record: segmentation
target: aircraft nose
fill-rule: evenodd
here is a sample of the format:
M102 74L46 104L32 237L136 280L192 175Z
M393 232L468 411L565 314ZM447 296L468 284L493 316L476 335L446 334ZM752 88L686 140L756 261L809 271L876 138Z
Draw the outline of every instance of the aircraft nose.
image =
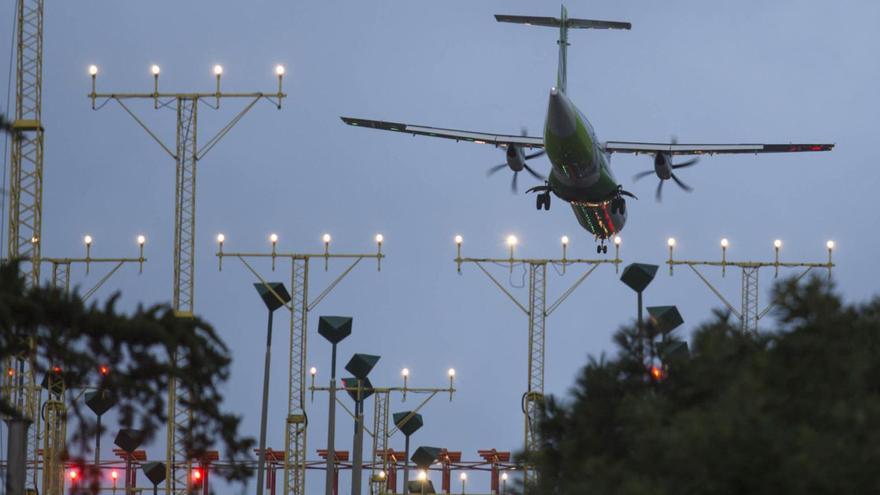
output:
M553 87L550 92L547 119L548 127L551 133L560 137L567 137L575 133L577 126L576 114L572 105L564 93Z

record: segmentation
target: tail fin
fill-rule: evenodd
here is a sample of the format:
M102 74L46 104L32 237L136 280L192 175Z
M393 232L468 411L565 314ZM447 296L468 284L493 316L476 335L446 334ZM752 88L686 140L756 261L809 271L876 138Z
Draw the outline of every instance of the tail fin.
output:
M631 24L627 22L608 21L572 18L568 18L567 9L562 5L560 18L548 17L505 15L494 15L497 21L502 22L551 27L559 27L560 33L558 42L559 50L557 88L565 93L567 84L567 30L572 28L587 29L631 29Z

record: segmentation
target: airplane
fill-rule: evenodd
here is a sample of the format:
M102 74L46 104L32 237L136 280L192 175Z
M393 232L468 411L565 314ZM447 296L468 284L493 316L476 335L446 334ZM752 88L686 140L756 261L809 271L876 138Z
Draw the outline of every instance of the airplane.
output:
M567 54L569 29L632 29L629 22L569 18L564 4L559 18L515 15L495 15L497 22L559 28L557 83L550 91L543 137L486 133L349 117L340 117L345 123L354 126L492 145L505 149L507 162L489 170L490 174L506 166L513 172L512 186L515 191L517 174L524 170L546 183L529 189L528 193L537 193L536 209L550 210L551 194L569 203L579 224L594 236L597 242L597 253L607 253L606 241L623 229L627 216L625 197L637 198L616 181L609 165L612 153L651 154L654 158L654 170L637 174L634 180L653 173L660 179L655 196L660 201L664 182L671 179L686 192L692 190L675 175L674 170L694 165L701 155L830 151L835 144L679 144L674 139L667 143L619 141L599 141L591 123L567 96ZM552 167L547 179L535 171L525 163L545 154L549 157ZM696 157L682 163L673 163L673 156L692 155Z

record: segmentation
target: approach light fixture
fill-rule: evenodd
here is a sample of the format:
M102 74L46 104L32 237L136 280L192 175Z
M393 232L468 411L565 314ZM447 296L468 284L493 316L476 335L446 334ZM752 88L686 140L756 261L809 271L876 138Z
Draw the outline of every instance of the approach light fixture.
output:
M403 368L401 372L401 375L405 378L409 376L410 372L411 371L407 368Z
M216 239L218 243L222 245L225 241L225 235L221 233L217 235Z
M154 63L151 67L151 72L154 76L158 76L160 74L161 70L159 66L155 64Z
M622 238L618 235L616 236L615 236L613 241L616 246L620 246L622 243Z
M564 235L561 239L561 242L563 246L567 246L569 243L569 237Z
M384 241L384 237L382 234L378 234L375 236L375 240L377 244L382 244Z
M422 482L426 481L427 479L427 471L425 470L419 470L418 475L418 480Z
M729 240L726 238L722 238L720 242L722 248L727 249L725 248L729 247Z
M317 373L317 368L313 366L313 367L310 368L310 375L315 376Z
M272 233L271 235L270 233L269 239L272 244L276 244L278 240L278 235L274 233Z
M826 248L830 251L834 249L835 247L835 242L832 240L828 240L826 243Z
M98 74L99 70L97 66L95 65L90 65L88 69L89 74L94 77L95 76Z
M463 238L461 235L457 235L454 237L454 241L457 245L461 245L463 242Z
M93 241L93 240L92 236L88 235L85 235L83 239L84 243L87 247L91 245Z
M776 239L773 244L775 249L781 249L783 243L782 242L780 239Z
M223 68L221 65L217 64L218 65L214 65L213 70L214 74L218 77L222 75L223 73Z
M518 244L518 240L516 236L512 235L509 235L506 240L507 244L512 248Z
M671 248L675 247L676 243L676 242L675 238L670 237L667 241L668 246Z
M142 234L137 236L137 242L139 246L143 246L144 245L146 241L146 237Z
M325 244L329 244L331 242L332 238L330 234L326 233L322 236L322 239Z
M275 66L275 73L280 77L284 75L285 73L285 68L283 65L279 64Z

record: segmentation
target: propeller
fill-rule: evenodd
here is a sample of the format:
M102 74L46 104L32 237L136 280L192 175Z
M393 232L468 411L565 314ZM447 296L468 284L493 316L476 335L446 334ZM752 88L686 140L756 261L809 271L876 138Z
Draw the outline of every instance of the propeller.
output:
M658 202L662 202L662 193L664 181L671 179L683 190L690 193L693 189L678 178L673 171L675 170L692 166L698 162L699 158L694 158L678 164L673 164L671 154L667 153L656 153L654 161L654 170L647 170L634 175L632 180L636 181L653 174L657 176L660 180L655 193L655 198ZM674 135L671 139L671 144L677 144L677 139Z
M545 177L528 166L525 162L532 159L542 156L547 153L543 149L530 154L525 154L522 148L516 145L509 145L506 151L507 161L498 165L492 167L487 170L487 176L490 176L507 167L514 172L511 182L511 191L517 194L518 187L517 183L518 177L518 173L523 170L526 171L535 178L541 181L546 181ZM521 130L521 136L527 136L527 131L524 126Z

